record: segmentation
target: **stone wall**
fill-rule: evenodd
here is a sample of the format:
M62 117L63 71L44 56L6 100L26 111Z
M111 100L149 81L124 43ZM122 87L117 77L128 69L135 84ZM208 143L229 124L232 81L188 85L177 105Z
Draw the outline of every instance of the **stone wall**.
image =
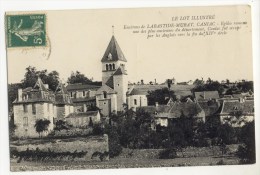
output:
M17 149L19 151L24 151L28 148L31 150L36 150L37 146L40 150L48 151L49 148L51 151L60 152L67 152L67 151L71 152L71 153L76 151L78 152L82 151L86 152L87 150L87 153L83 159L81 160L92 160L91 157L93 153L97 151L103 153L106 151L108 152L109 151L108 142L108 137L109 136L106 135L102 136L93 136L85 138L78 138L58 139L34 139L28 140L14 141L10 143L10 147L13 149Z

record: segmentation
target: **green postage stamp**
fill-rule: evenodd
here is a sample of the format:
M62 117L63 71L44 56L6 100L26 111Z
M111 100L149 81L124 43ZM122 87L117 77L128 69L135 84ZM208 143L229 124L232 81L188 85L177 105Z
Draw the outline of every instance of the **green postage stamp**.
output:
M31 47L42 46L46 46L46 15L44 14L24 14L22 15L7 15L6 18L6 25L7 43L7 47Z

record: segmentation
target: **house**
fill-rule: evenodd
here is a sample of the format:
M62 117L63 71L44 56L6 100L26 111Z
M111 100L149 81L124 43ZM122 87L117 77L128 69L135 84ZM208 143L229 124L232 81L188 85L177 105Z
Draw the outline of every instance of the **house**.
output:
M224 101L222 107L220 114L219 113L221 123L224 124L226 123L229 124L234 127L240 127L244 125L246 123L254 120L254 100L246 100L241 98L239 101Z
M56 118L55 113L55 95L52 91L48 89L48 85L43 83L39 77L37 81L33 87L28 87L24 89L18 89L18 95L17 99L13 103L14 123L17 127L15 131L15 136L20 137L37 137L39 136L35 129L34 125L38 119L45 119L51 121L48 127L48 131L43 134L46 134L53 129L54 125L54 118Z
M65 119L65 120L68 124L73 126L74 127L86 127L90 125L90 123L95 124L100 122L100 115L99 111L88 111L86 112L77 112L69 114Z
M97 90L102 86L87 84L78 83L76 84L68 84L66 87L67 90L74 105L75 109L75 111L81 112L85 112L91 107L96 106L96 94Z
M155 125L159 125L167 127L169 122L173 120L179 119L182 116L190 117L195 118L197 122L205 122L205 113L199 105L198 103L192 102L186 102L182 103L180 102L176 102L169 105L159 105L157 104L154 106L138 107L137 110L143 110L146 112L150 113L151 115L154 119L154 123Z
M195 100L198 101L205 101L215 99L219 99L219 95L218 91L202 91L200 92L194 92Z
M206 120L210 118L211 117L217 117L221 109L221 103L218 101L214 100L211 100L207 101L199 101L198 103L199 105L205 113L205 116Z

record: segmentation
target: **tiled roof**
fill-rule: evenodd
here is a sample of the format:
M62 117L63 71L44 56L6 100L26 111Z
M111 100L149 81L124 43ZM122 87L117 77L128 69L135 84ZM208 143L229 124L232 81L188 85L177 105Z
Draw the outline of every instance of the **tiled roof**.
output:
M198 100L205 100L214 99L218 99L219 97L218 91L203 91L201 92L195 92L194 95L195 93L195 98Z
M243 102L235 101L224 101L223 104L222 109L220 114L225 115L227 115L233 112L238 111L242 111L244 115L245 114L253 114L254 112L254 101L252 100L247 100Z
M76 118L87 117L96 116L98 113L98 111L89 111L85 112L81 112L75 113L71 113L65 118Z
M132 95L130 94L133 89L135 89L138 94L133 94L136 95L148 95L148 91L153 91L158 89L167 88L167 85L149 85L143 84L145 85L129 85L129 95ZM193 87L194 89L194 85L172 85L171 88L175 93L175 95L184 96L192 95L191 90Z
M205 114L205 116L210 116L214 115L218 113L220 109L220 104L218 102L210 101L202 101L198 102L198 103L203 110L204 110Z
M103 94L104 91L108 93L109 94L114 94L117 92L113 91L115 90L106 85L104 85L98 89L96 93L98 95Z
M59 83L59 84L56 89L55 93L69 94L68 93L68 92L63 83Z
M115 72L113 75L124 75L122 74L127 75L126 71L125 70L121 65Z
M113 76L110 76L105 84L111 88L114 89L114 85Z
M154 106L138 107L137 110L143 109L145 111L152 114L156 117L160 117L175 118L179 118L182 114L188 117L192 117L203 111L202 110L201 108L197 103L189 102L187 103L174 103L174 104L170 106L164 105ZM156 115L154 114L157 113Z
M78 84L68 84L66 87L67 91L84 90L96 90L101 87L101 86L86 84L76 83Z
M122 61L127 62L127 61L123 53L116 40L114 36L113 35L104 54L102 58L101 62L118 61L118 60Z
M42 91L48 91L46 87L44 85L40 77L38 77L37 81L33 88L34 89L38 89Z
M82 98L73 98L72 101L74 103L82 102L86 102L95 101L96 99L95 95L94 97Z

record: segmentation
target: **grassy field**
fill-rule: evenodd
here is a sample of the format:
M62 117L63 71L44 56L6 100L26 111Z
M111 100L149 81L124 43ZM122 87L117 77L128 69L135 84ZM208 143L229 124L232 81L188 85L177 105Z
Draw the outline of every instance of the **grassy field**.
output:
M132 168L155 167L165 167L188 166L206 166L217 165L222 159L225 165L234 165L239 164L239 159L234 156L225 156L224 158L220 157L194 157L186 158L164 159L148 159L128 158L124 158L120 157L116 158L113 158L108 161L101 162L99 161L74 161L70 162L66 161L54 162L27 162L21 161L23 162L17 164L15 160L11 160L11 171L34 171L57 170L70 170L91 169L95 169L128 168Z

